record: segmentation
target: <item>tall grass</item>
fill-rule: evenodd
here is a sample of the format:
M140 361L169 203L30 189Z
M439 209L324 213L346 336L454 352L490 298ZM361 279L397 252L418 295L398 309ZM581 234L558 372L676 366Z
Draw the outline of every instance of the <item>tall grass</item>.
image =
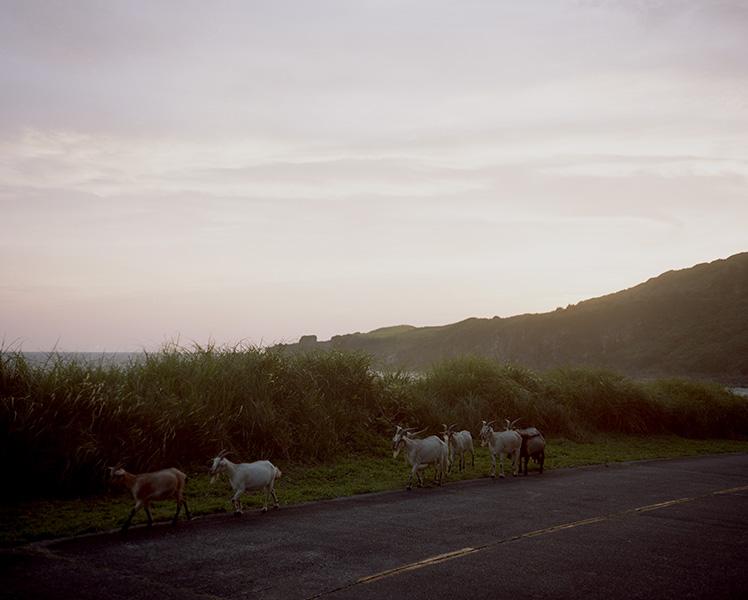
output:
M6 490L17 489L33 494L87 493L101 487L105 464L124 463L135 472L170 465L191 468L204 463L222 448L233 449L241 457L272 458L312 463L323 461L345 452L375 454L384 450L394 422L435 429L450 421L477 432L481 419L522 418L523 424L534 425L548 433L578 439L595 432L648 433L670 432L695 437L736 437L748 435L748 402L717 386L683 381L662 381L643 385L612 372L577 369L558 370L542 374L477 358L462 358L437 365L421 377L406 373L376 373L365 355L333 352L293 355L257 348L169 347L126 366L85 364L53 356L45 366L31 366L21 353L0 351L0 463L6 476Z

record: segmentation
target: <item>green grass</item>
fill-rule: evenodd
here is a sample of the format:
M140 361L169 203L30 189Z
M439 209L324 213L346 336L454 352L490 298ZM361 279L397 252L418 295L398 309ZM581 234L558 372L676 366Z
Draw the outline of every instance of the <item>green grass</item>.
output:
M115 528L128 515L131 500L106 493L105 466L121 463L134 473L175 466L190 474L188 498L195 515L231 510L227 481L209 487L203 465L223 447L241 457L271 458L285 473L278 490L284 505L402 487L408 474L404 464L391 459L386 445L397 424L439 430L442 423L455 423L476 433L482 419L522 418L521 425L538 427L550 439L547 466L554 468L628 460L747 450L748 428L748 401L715 384L675 380L642 383L608 371L578 368L538 373L525 368L472 357L447 361L416 377L407 373L378 373L366 355L337 352L286 355L278 351L253 348L166 348L128 366L90 365L52 356L45 366L33 366L21 353L0 350L0 460L6 497L0 504L0 545ZM486 450L479 451L475 469L450 479L472 478L490 471ZM173 508L166 503L156 513L157 518L168 518ZM257 506L260 499L251 499L247 506Z
M374 371L368 356L337 352L291 355L259 348L168 348L124 367L75 363L54 355L45 366L31 366L22 354L0 351L0 464L9 492L21 491L36 497L92 494L103 491L105 466L123 462L132 471L150 471L167 465L189 470L226 447L243 456L268 457L278 461L324 464L342 455L360 454L391 435L396 423L439 430L442 423L454 423L476 432L482 419L522 418L521 424L537 426L546 436L581 440L600 433L649 435L668 434L707 438L744 438L748 436L748 401L714 384L672 380L644 384L612 372L589 369L563 369L542 373L471 356L438 364L422 376Z
M126 493L98 495L79 499L53 500L36 500L0 505L0 545L11 546L33 541L107 530L119 527L133 505ZM276 489L282 506L354 495L403 488L409 471L402 457L395 461L387 451L386 443L382 442L380 455L374 456L355 455L342 460L310 466L277 461L284 474ZM641 436L612 434L592 436L583 442L562 438L550 439L547 448L546 468L553 469L624 461L734 452L748 452L748 441L718 439L706 440L687 439L671 435ZM211 486L207 471L189 472L187 495L192 514L196 516L232 511L230 499L231 491L225 476ZM485 449L477 448L475 468L468 467L464 473L452 472L448 480L453 481L486 477L490 469L490 460ZM158 521L171 519L174 509L173 502L163 502L155 506L154 518ZM246 508L261 507L261 494L244 495L243 502ZM141 512L136 518L135 525L144 523L146 516Z

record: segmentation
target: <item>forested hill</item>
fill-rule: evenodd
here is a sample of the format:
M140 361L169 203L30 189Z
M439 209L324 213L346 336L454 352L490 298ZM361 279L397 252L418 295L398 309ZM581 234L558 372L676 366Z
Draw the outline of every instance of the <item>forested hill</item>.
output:
M747 252L721 260L663 274L635 287L547 313L488 319L471 318L457 323L436 327L395 326L370 332L335 336L328 342L317 342L314 336L306 336L297 344L283 346L290 351L320 349L361 350L371 354L381 366L421 370L437 361L466 354L484 356L541 370L561 366L585 366L609 368L635 376L687 375L745 384L748 380L748 256Z

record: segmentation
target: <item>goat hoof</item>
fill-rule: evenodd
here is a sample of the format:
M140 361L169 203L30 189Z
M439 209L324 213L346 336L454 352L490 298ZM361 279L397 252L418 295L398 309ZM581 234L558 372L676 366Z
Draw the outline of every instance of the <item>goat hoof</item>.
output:
M500 478L504 478L505 476L504 474L500 474L499 476Z
M234 513L235 518L236 517L238 517L242 516L242 511L238 510L237 509Z
M268 512L268 508L267 507L263 507L261 511L263 513L264 513Z

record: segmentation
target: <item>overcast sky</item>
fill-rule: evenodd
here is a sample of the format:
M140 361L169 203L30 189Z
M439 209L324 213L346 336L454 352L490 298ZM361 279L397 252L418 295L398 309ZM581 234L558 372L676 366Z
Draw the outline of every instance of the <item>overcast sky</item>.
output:
M748 250L748 3L739 1L423 1L47 2L0 0L0 341L27 350L133 350L159 347L165 340L272 343L313 333L321 337L397 324L444 324L467 318L545 311L632 286L660 273Z

